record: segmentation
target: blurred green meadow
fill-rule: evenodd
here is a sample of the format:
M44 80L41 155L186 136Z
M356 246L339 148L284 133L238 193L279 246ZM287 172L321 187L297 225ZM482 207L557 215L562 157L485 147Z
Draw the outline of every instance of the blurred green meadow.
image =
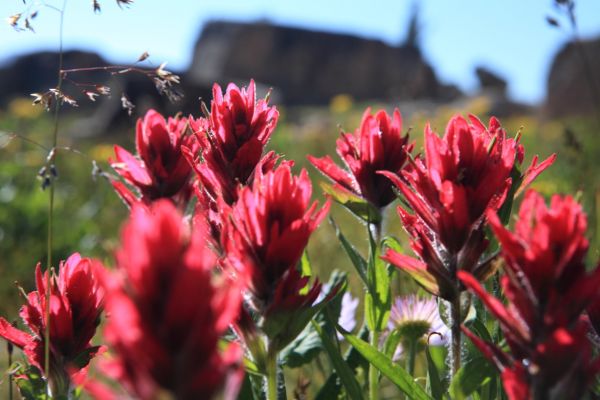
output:
M48 189L42 190L38 172L45 163L53 127L52 115L32 105L30 99L17 99L0 113L0 314L11 320L16 319L21 302L19 284L27 293L34 288L33 273L36 263L46 264L48 200ZM105 178L93 172L93 160L101 170L113 174L106 160L113 155L113 143L134 150L135 118L131 118L129 125L96 138L76 138L60 133L57 167L53 260L64 259L73 252L101 259L108 266L113 265L113 254L118 245L119 232L128 211ZM600 259L600 142L597 138L598 126L593 118L580 117L558 120L545 120L535 115L517 115L500 121L511 137L521 130L527 166L534 155L538 154L542 160L554 153L559 154L556 162L538 178L532 186L548 197L555 193L577 195L589 215L590 265ZM349 96L341 95L333 98L329 107L312 107L280 108L281 117L268 147L294 161L297 169L307 168L313 180L314 197L322 203L324 199L318 183L325 180L306 160L307 153L317 156L335 155L335 143L340 130L355 131L366 107L392 109L394 104L355 104ZM316 276L327 282L332 270L339 269L348 273L351 293L356 297L362 297L362 285L341 248L330 223L325 221L311 239L308 251ZM422 132L427 121L442 135L447 120L455 113L472 113L479 116L487 125L489 102L484 96L465 101L459 106L445 106L403 114L405 128L416 142L416 152L422 152ZM333 203L330 214L350 241L362 252L366 251L366 228L341 206ZM288 376L288 391L301 386L304 378L311 380L310 394L317 390L329 373L318 361ZM409 247L392 204L386 211L385 233L399 237L408 253ZM416 285L400 274L395 274L393 295L414 292ZM61 130L71 124L80 113L70 113L60 118ZM358 320L363 320L360 306Z

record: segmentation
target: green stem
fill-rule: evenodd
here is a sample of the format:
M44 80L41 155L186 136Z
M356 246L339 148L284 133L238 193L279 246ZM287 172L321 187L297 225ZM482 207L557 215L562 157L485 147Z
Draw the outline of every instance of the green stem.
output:
M277 400L278 394L278 387L277 376L278 378L277 369L277 354L273 354L270 350L267 356L266 368L267 378L267 400Z
M44 360L44 371L47 381L47 385L46 399L49 396L50 382L49 378L50 374L50 306L52 257L53 239L53 215L55 190L53 181L51 182L49 194L48 209L47 253L47 267L45 309ZM63 81L63 76L62 72L63 66L63 38L64 16L67 0L63 0L63 5L59 12L60 16L59 31L59 65L56 89L60 92ZM59 99L55 99L54 120L54 126L52 138L52 147L50 156L47 162L50 166L55 163L56 155L55 151L58 141L59 115L60 103Z
M13 347L12 343L8 342L7 343L8 364L8 368L12 368L12 359ZM13 400L13 377L12 372L9 376L9 400Z
M381 240L382 228L382 223L380 222L376 223L374 222L370 222L369 224L369 228L374 241L378 246L380 241Z
M454 299L449 304L450 311L451 333L451 347L450 351L451 363L451 377L455 376L461 365L461 336L462 334L460 326L462 320L461 316L460 291L460 283L457 276L458 266L456 253L451 258L449 267L449 271L454 283L455 291Z
M451 369L451 376L455 376L460 368L461 364L461 331L460 326L461 322L460 295L458 294L455 300L451 302L450 306L451 316L451 338L452 336L451 351L452 360Z
M369 400L377 400L379 397L379 372L373 364L370 364L368 373L369 391ZM375 247L370 249L371 256L372 255L376 254L376 250L380 243L382 227L381 222L370 222L368 225ZM374 348L379 349L379 333L375 327L370 333L370 343ZM371 265L371 269L376 266Z
M409 349L408 347L409 352L407 362L407 369L409 374L413 376L414 376L415 365L417 349L417 344L418 346L417 340L411 339L409 342Z
M377 368L371 363L369 366L369 400L377 400L379 395L379 374ZM370 344L374 347L378 349L379 348L378 344L379 340L379 332L374 331L370 332Z

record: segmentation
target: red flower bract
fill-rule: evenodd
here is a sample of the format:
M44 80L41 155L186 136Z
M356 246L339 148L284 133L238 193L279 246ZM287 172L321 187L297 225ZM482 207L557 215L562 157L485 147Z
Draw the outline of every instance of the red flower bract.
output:
M337 142L337 153L347 166L349 172L337 166L329 156L318 158L308 156L309 160L319 171L336 183L335 190L348 191L365 199L378 208L384 207L391 203L396 197L392 189L392 182L375 172L380 171L388 171L395 174L400 174L408 158L408 154L414 146L408 144L408 135L402 136L402 122L399 110L395 109L391 118L385 111L380 110L373 116L370 108L366 108L362 118L361 124L354 134L344 132Z
M267 313L280 309L293 309L307 304L311 305L318 295L319 289L316 284L306 295L298 295L299 291L308 283L308 278L301 278L295 269L310 236L329 210L329 201L321 210L317 210L317 203L310 204L312 188L307 172L303 169L299 176L292 176L291 165L287 162L264 174L260 173L256 175L252 187L245 187L240 190L239 197L224 225L221 239L229 264L239 271L247 270L250 276L249 290L252 295L253 307ZM312 301L306 301L308 295Z
M235 396L243 372L240 368L241 349L233 343L222 353L218 351L218 340L237 317L241 306L241 282L230 281L215 271L216 258L206 244L207 236L204 225L199 224L191 234L179 213L170 202L161 199L150 207L134 206L130 219L122 233L122 249L117 253L117 273L106 277L107 295L106 308L109 316L105 332L105 339L117 353L107 372L125 384L128 390L142 399L154 399L158 392L163 391L179 399L211 398L225 384L228 397Z
M128 183L136 188L141 196L140 200L147 204L160 198L172 198L177 201L185 204L191 194L190 175L192 170L189 164L181 152L181 147L185 146L195 151L199 147L192 135L188 134L188 123L194 122L185 118L169 118L165 121L165 117L153 110L149 110L143 118L138 120L136 128L136 148L139 159L121 147L115 146L116 161L109 160L112 166ZM139 200L121 182L113 181L113 185L119 194L130 206Z
M514 233L509 232L502 224L496 215L491 213L488 217L491 226L502 247L502 252L506 265L506 272L510 278L505 289L509 298L519 305L521 315L529 326L543 325L549 327L567 325L578 319L582 311L594 300L600 280L600 268L595 270L591 276L586 273L585 258L589 245L585 235L587 227L587 219L580 205L571 197L561 197L556 195L552 197L550 207L546 207L544 199L534 191L529 191L522 203Z
M506 134L496 119L491 119L489 129L473 116L470 124L461 116L455 116L449 122L443 138L439 138L427 125L425 132L425 163L420 159L416 160L413 168L403 174L406 182L389 174L420 219L435 233L441 243L451 252L457 252L463 247L474 225L484 214L487 209L496 210L501 204L510 184L510 174L514 164L517 151L517 144L515 140L506 138Z
M262 156L264 148L270 137L276 125L279 114L275 107L268 106L267 99L256 100L256 89L254 81L250 81L249 87L240 89L230 82L224 95L220 86L215 84L213 88L213 97L209 120L197 125L196 130L201 146L202 160L196 157L196 152L191 149L186 152L189 161L193 166L203 187L215 202L221 196L226 203L231 205L236 200L238 184L247 184Z
M581 316L584 310L597 296L597 289L600 282L600 268L596 268L591 274L586 273L584 259L589 245L585 237L586 218L580 206L570 197L553 196L550 207L546 207L544 200L539 194L529 190L522 203L514 233L507 230L494 213L488 213L488 219L502 247L506 273L502 278L501 283L508 302L507 306L486 292L476 279L470 274L459 272L459 277L465 285L479 297L499 322L510 349L510 354L506 354L491 344L483 341L466 330L473 341L503 372L507 392L515 391L511 399L529 399L533 394L538 398L579 398L600 367L600 362L590 360L591 345L587 338L588 324Z
M381 172L394 182L412 209L414 214L400 207L398 211L404 226L412 238L412 247L423 261L418 260L390 251L386 254L386 260L409 272L428 290L449 300L456 296L455 274L457 269L471 271L480 279L484 279L491 271L490 263L478 263L487 246L484 232L485 212L498 210L502 205L512 182L511 175L515 161L522 162L523 150L516 140L507 138L497 119L492 118L487 129L475 116L470 116L470 123L461 116L455 116L449 122L444 135L441 139L427 126L425 130L425 159L417 158L410 168L403 170L402 177L388 172ZM538 166L536 157L522 178L522 182L528 183L555 160L553 156Z
M86 258L82 258L76 253L60 264L59 276L52 276L49 289L46 285L47 274L42 274L39 263L35 269L37 291L30 292L27 297L28 302L20 309L20 315L31 334L18 330L4 319L0 317L0 335L18 347L23 349L30 363L44 372L44 353L46 326L45 312L46 308L46 292L50 290L50 379L54 393L64 393L65 387L59 388L54 385L67 383L69 374L85 367L99 348L91 346L90 342L100 321L103 305L103 292L100 288L94 273L96 261Z

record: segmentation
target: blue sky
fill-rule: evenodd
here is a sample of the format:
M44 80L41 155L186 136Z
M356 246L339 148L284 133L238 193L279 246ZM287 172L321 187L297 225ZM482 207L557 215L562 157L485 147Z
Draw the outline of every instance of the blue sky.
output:
M457 84L464 90L473 91L477 83L473 70L476 65L484 65L509 79L509 94L516 99L532 103L543 99L551 59L570 36L570 31L552 28L545 21L546 14L557 15L551 0L377 0L359 2L354 0L281 0L277 1L257 0L137 0L128 8L120 9L113 0L99 0L104 10L99 14L93 14L90 0L68 0L64 35L66 48L81 48L97 51L113 63L123 63L135 60L139 54L148 51L154 64L168 61L170 69L184 69L189 64L194 43L203 23L212 19L228 19L241 21L266 20L281 24L328 31L349 33L364 37L380 39L390 44L397 44L403 40L412 7L418 3L421 13L421 43L424 54L442 81ZM16 55L42 49L56 49L58 41L58 14L41 4L34 26L37 33L15 31L7 24L0 24L0 63L6 63ZM586 38L600 35L600 0L578 0L576 11L581 37ZM7 17L24 9L22 0L1 0L0 16ZM60 6L63 0L44 0L49 4Z

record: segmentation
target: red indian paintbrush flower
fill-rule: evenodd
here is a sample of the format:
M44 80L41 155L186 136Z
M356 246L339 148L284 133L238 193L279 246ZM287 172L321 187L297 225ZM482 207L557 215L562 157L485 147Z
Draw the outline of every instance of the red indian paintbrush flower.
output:
M547 399L551 400L574 399L580 399L594 379L600 369L599 359L592 360L592 346L587 336L588 328L587 322L579 321L570 329L560 328L548 332L545 339L537 340L527 352L520 353L520 349L511 347L511 354L505 353L494 345L483 340L464 327L463 331L483 354L487 358L499 369L505 391L510 400L524 400ZM480 285L475 280L474 285Z
M115 146L116 161L109 160L113 168L122 176L125 181L136 188L140 194L139 198L131 192L123 183L116 181L111 182L117 192L129 206L139 201L148 204L160 198L171 198L184 206L191 194L191 188L190 177L192 169L180 150L184 145L194 151L198 150L198 145L187 125L195 122L191 119L181 118L165 118L155 110L149 110L143 118L138 120L136 128L136 148L139 159L120 146Z
M526 323L531 326L539 324L550 327L567 325L578 319L582 312L596 297L597 289L600 282L600 267L590 275L586 274L585 259L589 244L585 236L587 220L581 206L571 197L553 196L549 208L540 194L530 190L526 195L519 210L519 218L516 224L514 234L508 231L495 214L490 213L487 218L502 247L502 254L506 265L505 270L510 279L505 290L510 298L520 305L520 312Z
M194 187L197 200L193 219L195 223L199 223L208 224L212 240L212 245L218 253L222 252L221 245L221 231L224 223L223 220L229 215L231 207L219 193L215 198L198 183ZM255 174L264 174L269 171L273 170L280 156L271 151L264 156L258 163L255 168ZM250 180L245 185L251 185ZM237 200L237 193L235 197Z
M177 399L211 398L225 385L227 398L235 398L243 372L240 366L241 350L237 344L230 344L224 352L219 351L218 340L239 315L243 279L232 281L217 273L214 267L217 262L214 254L207 246L207 233L203 224L198 224L192 233L175 207L168 200L159 200L149 207L135 205L122 234L122 247L117 254L117 273L105 277L108 319L105 334L106 341L116 353L114 361L108 365L107 372L124 384L127 390L142 399L155 399L157 394L163 392Z
M77 252L68 258L66 262L61 262L58 276L51 276L50 288L46 287L47 273L43 274L39 263L35 272L37 291L30 292L27 296L27 304L23 305L20 311L20 316L31 333L19 330L0 317L0 335L24 351L29 363L41 370L45 374L45 359L44 352L46 328L46 293L50 289L50 375L49 379L53 393L57 395L66 394L69 388L69 375L85 367L98 350L99 346L92 346L90 342L98 326L103 308L103 293L94 274L98 262L81 256Z
M244 185L248 183L263 154L263 150L271 135L276 125L279 114L275 107L269 107L267 99L256 100L256 89L254 81L250 81L249 87L240 89L230 82L224 95L220 86L215 84L213 88L213 99L209 119L203 123L198 125L195 130L200 143L202 160L198 158L194 149L185 150L189 161L193 165L202 186L215 202L221 196L226 203L231 205L236 200L238 183Z
M498 210L502 205L512 182L511 175L515 162L522 163L524 150L517 140L507 137L498 120L493 117L487 129L475 116L470 116L470 123L461 116L455 116L450 120L443 138L438 137L427 125L425 132L425 159L417 158L410 168L404 170L401 177L389 172L380 172L394 182L412 209L414 214L400 207L398 211L404 226L412 237L412 247L422 260L414 259L390 250L384 258L414 276L423 286L434 294L450 300L456 295L455 274L457 268L470 271L483 280L491 271L490 263L478 263L480 257L487 247L487 241L484 234L485 212ZM553 162L553 156L538 165L536 157L526 172L520 179L523 184L527 184Z
M364 112L360 126L354 134L344 132L337 141L337 153L346 165L348 170L341 169L328 155L322 158L308 157L309 161L322 173L335 183L333 190L342 193L348 193L363 198L379 209L384 207L391 203L396 197L392 189L392 184L386 177L379 175L376 171L388 171L395 174L400 174L408 158L408 153L412 151L413 145L408 143L408 134L402 137L402 122L399 110L395 109L391 118L384 110L378 111L375 115L371 115L371 109L367 108Z
M498 320L510 349L510 354L504 353L493 345L476 337L465 329L470 338L502 371L506 371L505 383L515 390L513 399L546 398L579 398L597 371L600 363L590 361L591 346L586 336L589 324L582 317L583 310L597 297L597 289L600 282L600 268L596 268L591 274L586 273L584 261L588 248L588 242L585 236L587 221L581 207L570 197L553 196L548 208L542 197L533 191L529 191L522 202L514 233L507 230L493 212L488 213L488 220L502 247L505 274L501 281L508 304L504 305L498 299L487 293L473 276L464 272L459 272L459 276L465 286L476 294Z
M317 211L317 203L310 204L312 188L307 172L303 169L298 177L292 175L290 162L285 162L275 169L264 174L260 173L256 175L252 187L245 187L240 190L238 202L232 207L230 216L225 222L221 239L229 264L239 271L247 270L250 276L248 288L251 294L253 307L264 315L283 310L293 310L313 303L320 291L320 284L315 284L307 294L299 294L300 290L308 284L308 277L301 277L296 268L311 234L329 211L329 202L321 209Z

